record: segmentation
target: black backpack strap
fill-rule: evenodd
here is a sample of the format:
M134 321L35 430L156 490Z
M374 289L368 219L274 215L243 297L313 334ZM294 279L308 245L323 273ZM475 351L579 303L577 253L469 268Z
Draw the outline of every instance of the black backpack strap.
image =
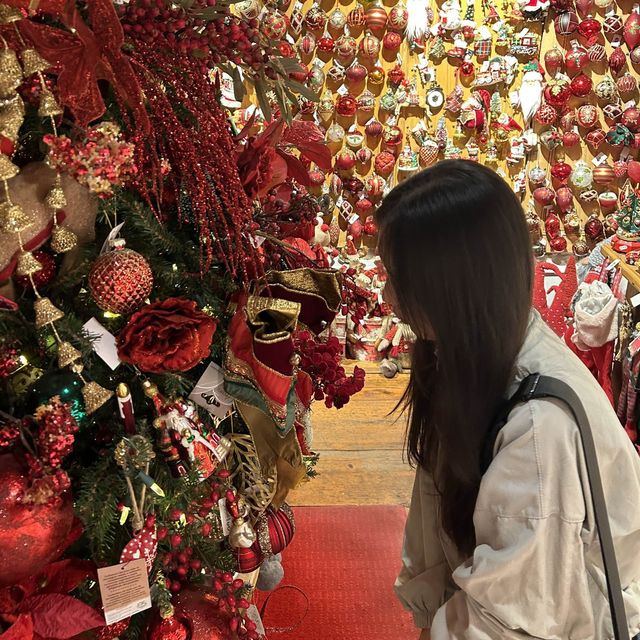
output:
M509 414L517 404L533 399L554 398L564 402L570 410L576 422L581 437L590 488L596 527L599 537L608 591L615 640L629 639L628 625L624 605L622 590L602 483L597 458L596 449L589 420L581 400L570 386L561 380L536 374L532 374L524 380L517 392L506 404L499 417L505 421L496 424L490 433L490 453L492 454L498 432L505 424Z

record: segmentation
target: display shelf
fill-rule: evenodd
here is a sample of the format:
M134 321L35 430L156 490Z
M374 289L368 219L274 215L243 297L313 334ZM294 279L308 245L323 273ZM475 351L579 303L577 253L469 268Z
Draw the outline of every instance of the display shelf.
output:
M603 245L601 250L604 255L611 260L620 260L617 266L628 281L636 291L640 291L640 273L635 265L630 265L625 262L625 255L617 252L609 245Z

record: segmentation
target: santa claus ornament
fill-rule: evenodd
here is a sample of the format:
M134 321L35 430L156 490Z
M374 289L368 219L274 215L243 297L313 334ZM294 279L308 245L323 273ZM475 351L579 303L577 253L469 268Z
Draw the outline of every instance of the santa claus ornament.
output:
M520 107L522 111L525 123L528 125L540 107L542 102L543 86L543 72L539 64L535 62L530 62L524 66L524 72L521 86L518 93Z

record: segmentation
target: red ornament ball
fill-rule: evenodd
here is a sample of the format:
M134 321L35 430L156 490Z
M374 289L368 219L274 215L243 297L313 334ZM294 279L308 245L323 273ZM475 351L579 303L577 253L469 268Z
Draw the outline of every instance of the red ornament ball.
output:
M533 197L535 201L544 206L551 204L555 198L555 192L550 188L545 186L536 188L533 192Z
M368 72L365 66L356 61L346 70L346 79L354 83L363 81L366 77Z
M562 140L565 147L571 147L575 146L579 144L581 139L580 135L575 131L568 131L563 133Z
M408 9L402 4L397 4L391 9L389 13L387 26L390 29L401 32L405 30L408 22Z
M44 287L52 282L56 274L56 265L54 257L46 251L39 250L33 252L33 256L43 267L32 275L33 281L37 288ZM27 276L20 276L16 275L13 280L20 286L26 289L32 289L31 279Z
M635 160L631 160L628 164L627 170L627 174L630 180L635 183L640 183L640 162Z
M588 95L591 91L593 87L593 83L591 79L587 76L583 74L579 74L571 80L570 86L572 94L578 97L584 97Z
M365 235L370 236L376 236L378 232L378 228L373 217L374 216L369 216L366 220L364 226L364 231Z
M594 44L597 40L602 28L601 23L597 19L589 17L582 21L578 26L578 32L587 42L590 45Z
M182 615L178 614L172 616L167 618L160 618L153 622L147 631L146 640L186 640L191 637L188 624Z
M320 38L317 42L317 49L322 52L328 53L333 51L335 43L333 39L328 35L327 35Z
M637 106L633 106L626 109L623 113L621 117L621 124L627 127L630 131L635 132L640 128L640 110Z
M605 46L599 43L594 43L588 50L588 57L591 62L600 62L606 59L607 55Z
M567 212L571 207L573 203L573 194L568 187L564 186L559 188L556 195L556 199L559 209L563 212Z
M98 307L106 311L119 314L128 314L139 308L152 290L153 284L153 275L149 264L142 255L130 249L120 248L108 252L100 256L93 265L90 271L88 280L89 290Z
M578 17L574 11L567 11L557 15L554 21L555 30L558 35L567 36L575 32L578 27Z
M372 210L373 204L368 198L364 197L358 200L355 205L356 211L361 215L366 215Z
M382 151L376 156L375 161L375 168L376 172L382 176L388 176L393 172L395 165L396 158L393 154L387 151Z
M12 454L2 454L0 458L0 588L16 584L28 577L37 574L44 566L58 558L62 553L73 522L73 507L70 493L65 494L57 501L53 501L49 504L27 504L21 500L29 487L29 481L22 467Z
M360 3L358 3L355 8L351 10L347 17L347 24L351 27L362 27L365 23L365 13L363 5Z
M581 70L585 68L589 61L589 56L587 51L584 47L576 45L565 57L565 65L568 73L572 76L578 74Z
M335 109L336 113L344 117L353 117L357 110L357 101L355 97L349 94L338 97L336 102Z
M616 80L616 85L621 94L626 94L631 93L635 91L638 86L637 80L629 73L625 73Z
M626 63L626 56L624 52L621 47L616 47L609 58L609 68L616 77L624 67Z
M547 217L545 221L545 229L546 233L549 238L555 238L559 237L561 228L561 224L560 220L556 214L550 213Z
M365 22L367 27L373 31L382 31L387 24L388 16L385 10L382 6L376 4L370 7L365 14Z
M262 21L261 26L262 33L268 38L272 40L281 40L286 34L288 27L288 17L285 15L277 11L266 12Z
M595 215L590 216L586 223L584 228L586 236L591 240L595 241L602 237L604 229L602 221Z
M603 164L594 168L592 173L594 182L601 185L607 185L615 181L616 177L613 167L607 164Z
M182 621L187 628L189 640L228 640L231 636L229 625L230 617L215 606L211 595L202 590L187 588L172 598L172 603L175 609L175 617ZM161 636L156 637L148 640L160 640Z
M370 136L375 138L381 136L383 132L383 125L377 120L371 120L365 127L365 132Z
M567 242L566 238L562 236L558 236L550 240L550 245L552 250L558 252L562 252L566 251L567 247Z
M563 55L560 49L554 47L546 52L544 56L544 65L551 75L552 77L561 69L563 65L564 59Z
M535 121L543 125L549 125L555 123L558 117L558 113L554 107L547 103L543 103L538 110L535 115Z
M583 127L589 129L593 128L598 122L598 110L596 106L591 104L585 104L578 109L577 116L578 123Z
M352 170L356 163L356 157L354 152L350 149L342 149L336 157L335 166L337 170L346 171Z
M572 171L572 167L567 163L562 161L553 164L551 168L551 175L557 180L562 183L566 183Z
M380 52L381 47L380 40L376 37L372 35L366 35L360 42L359 46L359 50L362 55L367 58L372 59L377 59Z
M393 31L389 31L384 35L382 43L384 48L391 51L397 51L400 47L402 42L402 38L400 34Z

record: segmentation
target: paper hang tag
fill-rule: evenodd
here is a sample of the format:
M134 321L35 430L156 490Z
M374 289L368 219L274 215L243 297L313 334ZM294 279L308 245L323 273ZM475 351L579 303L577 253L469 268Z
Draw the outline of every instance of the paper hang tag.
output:
M233 399L228 395L224 389L224 373L220 366L213 362L211 362L198 381L189 396L190 400L204 408L213 415L221 419L225 417L233 405Z
M354 224L358 219L359 221L359 215L356 213L355 213L349 218L348 223L350 224Z
M607 162L608 156L604 153L600 153L599 155L593 158L592 163L596 166L600 166Z
M100 254L101 255L105 253L110 249L110 245L111 241L116 239L118 236L120 231L124 224L124 221L114 227L110 232L106 238L101 249Z
M634 338L629 345L628 349L630 355L633 359L640 349L640 336L635 338Z
M106 625L111 625L151 607L151 599L145 560L141 558L133 561L97 569L100 592Z
M92 338L92 347L96 354L113 370L117 368L121 362L118 356L115 336L99 323L96 318L92 318L83 325L83 329Z
M231 515L227 509L226 502L226 498L219 498L218 505L223 533L225 537L229 535L231 529L232 519Z
M635 294L630 300L631 305L635 308L639 306L640 306L640 294ZM637 338L637 340L640 339L640 338Z
M266 632L257 607L255 604L251 604L246 613L247 617L256 624L256 631L260 636L264 636Z
M341 96L345 96L349 93L349 89L343 84L337 89L337 93Z

